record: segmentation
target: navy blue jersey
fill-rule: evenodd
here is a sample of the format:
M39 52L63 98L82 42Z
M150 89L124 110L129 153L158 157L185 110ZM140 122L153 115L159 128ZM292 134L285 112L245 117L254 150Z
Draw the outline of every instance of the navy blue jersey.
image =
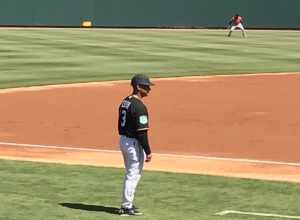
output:
M146 107L142 101L136 97L132 95L127 97L122 101L122 102L119 107L118 129L120 135L124 135L128 137L135 138L137 138L137 132L149 129L149 125L148 112Z

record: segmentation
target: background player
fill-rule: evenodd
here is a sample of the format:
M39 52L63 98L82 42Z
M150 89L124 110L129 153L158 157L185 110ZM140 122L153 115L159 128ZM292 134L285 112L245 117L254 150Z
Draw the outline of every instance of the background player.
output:
M126 172L123 184L122 201L121 207L118 213L123 216L134 215L141 215L142 213L138 211L136 207L133 205L135 190L141 177L142 170L144 165L144 160L150 163L152 156L148 140L149 121L147 108L141 100L148 95L150 91L150 87L152 84L148 76L141 74L136 74L131 81L131 85L133 89L132 94L124 99L119 106L119 112L118 127L120 138L120 147L123 155Z
M235 15L231 18L229 22L229 26L230 30L229 29L228 37L230 37L233 31L237 28L239 28L242 32L242 34L244 38L246 37L246 33L243 25L243 19L241 15L237 14Z

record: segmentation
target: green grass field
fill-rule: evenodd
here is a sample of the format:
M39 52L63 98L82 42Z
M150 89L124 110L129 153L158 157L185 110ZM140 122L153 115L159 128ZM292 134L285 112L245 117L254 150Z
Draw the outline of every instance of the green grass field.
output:
M38 220L44 219L51 220L94 220L99 219L104 220L125 219L115 214L120 204L120 196L123 174L123 169L52 164L23 162L0 160L0 199L1 203L0 210L0 220L19 220L23 219ZM139 185L136 198L136 202L146 215L139 217L132 217L137 219L174 220L182 220L186 219L195 220L240 220L245 219L256 220L271 219L264 217L249 217L234 215L218 216L214 214L223 210L232 210L251 211L300 216L299 206L300 202L300 185L291 183L263 181L198 175L155 172L145 172Z
M232 38L226 37L226 31L200 30L183 31L165 30L128 30L78 29L12 29L0 28L0 88L107 80L128 79L136 72L146 72L155 77L192 75L227 74L268 72L300 72L300 31L248 31L248 39L242 39L239 32L234 32ZM120 196L123 174L123 169L9 161L0 159L0 220L62 220L103 220L122 219L114 213L120 204ZM136 202L146 214L138 219L173 220L249 220L278 219L280 218L256 217L235 215L217 216L214 213L226 210L250 211L300 216L300 184L283 182L250 180L243 179L146 171L138 188Z
M0 39L0 88L63 83L82 82L121 79L127 79L137 72L146 72L155 77L191 75L226 74L268 72L281 72L300 71L300 31L248 31L248 39L241 38L240 32L235 32L231 38L226 37L227 32L223 30L194 30L188 31L160 30L141 30L129 29L121 30L115 29L111 30L107 29L12 29L2 28Z

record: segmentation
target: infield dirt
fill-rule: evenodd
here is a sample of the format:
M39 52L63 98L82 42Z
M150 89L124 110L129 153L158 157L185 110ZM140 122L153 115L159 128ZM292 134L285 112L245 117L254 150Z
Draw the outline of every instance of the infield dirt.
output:
M186 77L159 79L154 79L155 85L149 97L145 99L150 115L150 138L153 151L160 155L155 155L151 164L147 164L146 169L174 171L257 178L295 181L300 182L300 157L299 151L300 141L299 137L300 131L300 73L288 73L286 74L266 74L227 76L199 77ZM114 150L118 150L117 117L118 106L123 97L131 93L131 89L128 81L118 81L114 82L105 82L0 90L1 107L0 130L0 158L59 162L108 166L122 166L123 161L119 152L93 152L25 146L15 146L4 143L13 143L60 146ZM284 164L276 165L244 162L169 156L159 154L194 155L198 156L219 157L288 162L298 164L294 166Z

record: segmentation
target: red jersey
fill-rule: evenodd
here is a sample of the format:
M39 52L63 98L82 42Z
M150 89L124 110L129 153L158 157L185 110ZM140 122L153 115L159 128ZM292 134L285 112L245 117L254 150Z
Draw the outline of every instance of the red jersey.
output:
M231 24L233 25L237 25L241 23L242 23L242 17L240 16L233 16L231 19Z

